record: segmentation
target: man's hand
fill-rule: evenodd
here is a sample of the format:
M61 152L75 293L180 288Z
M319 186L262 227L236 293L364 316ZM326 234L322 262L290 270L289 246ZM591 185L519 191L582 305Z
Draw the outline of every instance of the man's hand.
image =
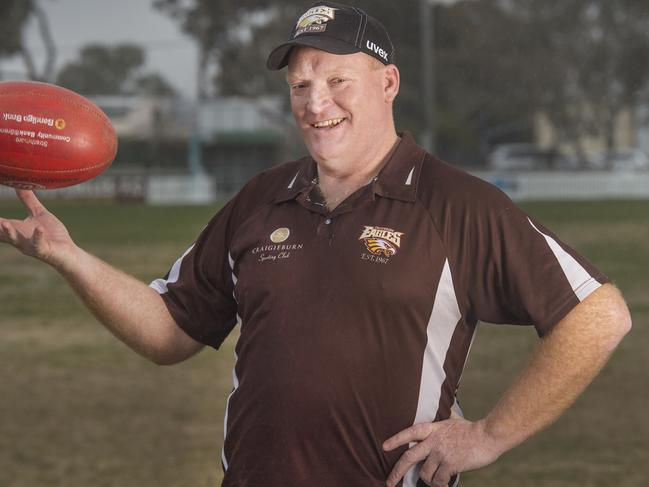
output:
M434 423L422 423L414 425L398 433L384 442L383 449L389 451L401 446L415 442L417 443L404 453L395 465L387 480L387 486L394 487L401 480L411 467L425 460L418 474L427 485L446 487L454 474L483 467L495 461L502 453L497 447L496 443L486 432L482 421L472 422L459 417L453 417L447 420Z
M0 217L0 241L13 245L26 255L34 257L53 265L60 264L64 253L74 248L75 246L65 226L43 206L32 191L22 190L16 190L18 197L28 211L28 217L23 220L9 220Z
M106 328L135 351L159 364L171 364L184 360L198 352L204 346L190 337L177 325L159 294L147 285L107 264L76 246L64 225L41 204L32 191L17 190L17 195L28 211L28 217L23 220L12 220L0 218L0 241L13 245L23 253L49 263L63 276L89 309Z

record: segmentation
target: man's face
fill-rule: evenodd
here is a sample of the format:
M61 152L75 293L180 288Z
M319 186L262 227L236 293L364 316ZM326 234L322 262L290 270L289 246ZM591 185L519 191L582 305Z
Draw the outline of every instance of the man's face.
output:
M386 92L385 66L365 54L335 55L314 48L300 47L293 49L289 59L287 81L289 85L292 111L307 148L317 162L329 165L329 169L338 172L352 170L354 165L372 155L373 150L386 127L392 127L391 98Z

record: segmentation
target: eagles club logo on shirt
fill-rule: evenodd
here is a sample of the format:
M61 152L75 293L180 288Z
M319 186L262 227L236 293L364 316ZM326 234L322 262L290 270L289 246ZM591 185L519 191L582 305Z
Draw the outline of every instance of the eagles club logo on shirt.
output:
M402 232L398 232L390 228L370 226L365 226L359 240L362 240L370 253L377 256L391 257L393 255L399 250L401 242L401 237L405 234Z
M331 7L323 6L317 6L319 7L314 7L305 12L299 19L296 26L296 31L293 37L296 37L304 33L317 33L326 31L327 22L334 19L336 9Z

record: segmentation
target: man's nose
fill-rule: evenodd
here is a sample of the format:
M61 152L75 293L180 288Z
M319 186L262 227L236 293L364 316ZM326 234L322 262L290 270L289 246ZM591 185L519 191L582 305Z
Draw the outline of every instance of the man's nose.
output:
M332 102L330 90L325 86L312 86L309 92L309 95L307 103L307 107L309 111L315 114L323 112Z

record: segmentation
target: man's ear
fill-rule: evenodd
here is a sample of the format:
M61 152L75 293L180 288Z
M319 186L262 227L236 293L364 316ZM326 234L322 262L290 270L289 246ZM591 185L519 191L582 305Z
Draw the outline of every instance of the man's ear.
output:
M400 83L400 73L398 69L395 64L390 64L384 68L383 79L384 92L385 96L385 101L390 103L394 101L399 91Z

